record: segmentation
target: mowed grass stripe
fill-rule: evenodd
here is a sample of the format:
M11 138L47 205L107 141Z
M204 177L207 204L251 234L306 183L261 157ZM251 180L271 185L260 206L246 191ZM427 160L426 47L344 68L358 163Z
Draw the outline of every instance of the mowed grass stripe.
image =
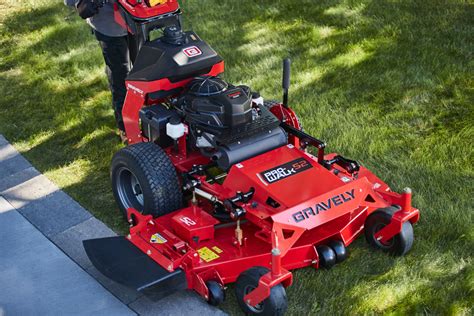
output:
M405 258L393 258L369 249L362 237L350 247L350 259L328 271L302 270L295 272L295 284L288 289L289 315L327 314L472 314L474 275L472 265L473 233L473 150L474 128L473 94L474 6L467 1L269 1L208 1L186 1L183 6L185 23L213 46L226 60L226 80L236 84L248 84L268 99L280 99L281 60L289 55L293 60L290 102L302 119L306 131L328 142L328 149L361 162L397 190L409 185L414 191L413 203L421 210L421 220L415 227L414 249ZM113 201L109 180L109 165L112 155L121 147L116 134L101 54L98 46L85 23L63 6L61 1L29 0L18 3L0 0L0 131L41 171L118 233L127 231ZM230 292L223 308L232 315L240 312Z

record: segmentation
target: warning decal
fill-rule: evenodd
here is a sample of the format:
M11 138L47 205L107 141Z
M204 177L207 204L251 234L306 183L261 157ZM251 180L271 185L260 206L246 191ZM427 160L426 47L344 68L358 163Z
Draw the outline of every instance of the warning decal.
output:
M216 246L213 246L212 249L213 250L218 254L222 253L223 251L223 250Z
M219 258L219 255L217 254L207 247L204 247L197 250L201 259L207 262L209 262Z
M154 243L163 244L167 242L167 239L166 239L161 235L158 233L156 233L152 235L150 239L150 243Z

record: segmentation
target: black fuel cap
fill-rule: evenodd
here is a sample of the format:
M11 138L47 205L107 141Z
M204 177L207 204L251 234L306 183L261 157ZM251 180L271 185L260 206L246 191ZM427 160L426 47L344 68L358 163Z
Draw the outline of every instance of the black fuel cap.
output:
M167 43L176 45L180 45L184 43L185 39L185 35L184 33L179 26L175 25L165 27L163 34L162 40Z
M181 122L180 118L175 116L174 116L170 118L169 123L173 125L179 125Z

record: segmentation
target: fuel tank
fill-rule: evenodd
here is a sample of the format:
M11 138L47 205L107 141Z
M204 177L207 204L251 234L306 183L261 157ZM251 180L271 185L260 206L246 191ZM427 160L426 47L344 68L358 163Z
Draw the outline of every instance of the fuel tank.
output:
M133 68L126 79L130 81L153 81L166 78L172 82L176 82L208 73L214 65L223 61L223 60L208 44L199 38L197 34L191 31L182 32L179 26L174 25L165 28L164 35L156 40L144 43L137 55Z

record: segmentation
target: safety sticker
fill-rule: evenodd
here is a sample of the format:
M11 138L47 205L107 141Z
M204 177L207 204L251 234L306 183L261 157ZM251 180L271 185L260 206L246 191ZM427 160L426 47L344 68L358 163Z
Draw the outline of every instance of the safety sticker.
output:
M220 256L207 247L204 247L197 250L201 259L207 262L209 262L219 258Z
M346 183L351 181L351 179L345 176L344 176L340 178L342 181Z
M223 251L223 250L216 246L213 246L212 249L213 250L218 254L222 253Z
M158 233L156 233L152 235L150 239L150 243L154 243L163 244L167 242L167 239L166 239L161 235Z

